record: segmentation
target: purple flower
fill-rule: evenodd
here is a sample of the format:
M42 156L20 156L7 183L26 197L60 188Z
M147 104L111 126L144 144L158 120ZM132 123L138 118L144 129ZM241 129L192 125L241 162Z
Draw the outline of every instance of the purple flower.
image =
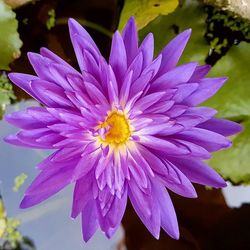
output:
M149 33L138 48L138 38L134 19L130 18L122 34L117 31L113 37L109 61L105 60L88 33L73 19L69 20L70 36L81 71L81 74L49 50L42 48L39 54L29 52L28 56L37 76L18 73L9 74L10 79L18 86L44 105L44 107L31 107L24 111L15 112L5 117L8 122L22 129L15 135L11 135L5 138L6 142L19 146L43 149L52 149L56 151L39 164L40 173L27 190L21 204L22 209L38 204L59 191L71 183L75 183L72 212L73 219L81 214L84 241L88 241L99 227L110 238L120 225L126 206L128 197L142 221L155 238L159 238L161 226L172 238L179 239L179 230L174 208L167 190L194 199L197 195L191 182L218 188L226 186L225 182L216 172L202 161L211 157L211 153L230 146L231 142L225 137L241 131L241 126L231 121L213 118L216 112L213 108L197 106L210 97L222 86L227 78L204 78L210 69L208 65L200 66L195 62L177 66L178 61L191 34L191 30L186 30L169 43L156 58L153 58L153 35Z

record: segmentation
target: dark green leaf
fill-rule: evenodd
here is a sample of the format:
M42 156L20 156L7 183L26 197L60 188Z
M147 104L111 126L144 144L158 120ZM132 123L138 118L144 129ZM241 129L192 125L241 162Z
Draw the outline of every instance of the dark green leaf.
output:
M213 107L219 111L218 115L219 117L228 118L239 120L243 119L247 116L250 116L250 69L249 71L250 63L250 43L242 42L237 46L232 47L228 53L224 57L220 59L212 69L210 76L228 76L229 79L216 95L205 103L205 105Z
M223 178L231 181L232 183L237 184L241 183L248 184L250 183L250 168L249 163L250 141L250 118L242 124L244 127L244 131L237 135L232 138L233 146L229 149L214 153L213 157L209 163L213 168L221 174Z
M148 32L153 32L155 39L155 52L157 53L172 39L179 33L185 29L192 28L192 35L190 40L186 48L181 60L182 64L184 62L197 61L203 64L209 50L208 44L204 38L204 36L206 29L206 14L204 11L203 5L194 0L186 0L184 5L180 6L172 13L166 16L160 16L150 23L142 30L140 32L140 38L142 39Z

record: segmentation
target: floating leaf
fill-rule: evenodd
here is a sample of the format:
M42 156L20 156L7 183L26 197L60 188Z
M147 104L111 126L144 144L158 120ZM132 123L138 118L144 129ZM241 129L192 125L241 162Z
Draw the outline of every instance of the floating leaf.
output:
M250 116L249 119L242 124L244 127L244 131L233 138L233 146L229 149L214 153L213 157L210 161L210 165L217 171L226 179L231 181L232 183L237 184L242 183L246 184L250 184L250 167L249 163L250 141Z
M5 231L4 236L3 238L9 243L12 248L10 249L16 249L19 243L22 242L23 238L21 234L18 230L17 228L20 226L20 220L13 218L7 218L7 226Z
M2 73L2 75L0 75L0 118L2 118L3 113L5 109L6 105L10 104L10 100L16 98L14 94L12 89L12 85L9 81L5 73Z
M219 111L218 116L225 118L229 118L237 120L241 120L245 117L250 116L250 73L249 69L250 65L250 44L245 42L241 42L238 46L233 46L225 56L221 58L211 70L211 76L228 76L229 80L225 84L219 91L217 94L207 101L204 105L213 107Z
M178 5L178 0L125 0L124 6L122 11L119 26L120 31L125 25L130 16L134 16L135 17L138 28L139 29L140 29L146 26L150 21L154 20L157 16L162 15L166 15L170 13L175 10L175 9Z
M22 45L17 29L18 24L16 19L15 18L15 14L7 4L2 0L0 0L0 70L8 70L9 68L9 63L20 56L20 48Z
M0 239L2 238L4 234L7 227L7 223L6 212L3 201L1 195L0 198Z
M187 46L181 59L181 63L193 61L197 61L203 63L209 51L209 46L204 37L206 29L206 24L205 22L207 15L204 10L203 5L194 0L186 0L184 4L179 6L174 12L166 16L160 16L150 23L142 30L140 32L140 38L142 39L147 33L152 32L155 38L155 53L157 53L172 39L179 33L185 29L192 28L192 33L191 38Z
M215 153L210 163L214 169L218 171L224 178L229 180L235 184L241 183L248 184L250 183L250 168L249 163L250 141L250 74L249 70L250 60L249 56L250 50L250 44L242 41L238 46L234 46L228 51L226 55L219 60L211 70L210 76L228 76L229 80L225 84L218 92L217 94L203 104L212 107L218 110L218 116L220 117L238 121L244 121L242 126L245 126L245 130L240 134L233 138L233 147L227 150Z
M8 218L6 212L3 201L3 200L0 194L0 239L4 240L5 242L3 248L0 244L0 249L16 249L17 245L23 241L23 238L21 234L18 230L17 228L20 226L20 222L18 219L12 218ZM9 248L5 246L5 243L8 243Z

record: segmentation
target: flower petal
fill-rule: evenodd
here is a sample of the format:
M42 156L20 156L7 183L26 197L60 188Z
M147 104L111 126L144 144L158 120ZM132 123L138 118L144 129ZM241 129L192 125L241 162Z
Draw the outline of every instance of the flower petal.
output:
M83 156L77 165L75 169L72 177L72 181L75 181L81 178L90 172L90 170L95 168L98 161L100 157L99 155L99 158L97 153L91 153L93 154L88 154Z
M200 124L199 127L203 129L210 130L216 133L220 134L224 136L228 136L241 132L243 128L241 125L235 122L228 120L215 118L211 118L211 119L205 122Z
M49 72L47 69L50 64L54 62L49 59L49 58L44 57L37 53L32 52L28 52L27 55L30 62L32 66L38 77L44 80L53 81L53 77Z
M143 69L143 55L141 51L134 59L131 63L129 67L128 68L127 73L128 71L127 75L128 74L132 71L133 71L132 82L133 82L140 76Z
M40 54L44 57L46 57L51 60L61 65L64 65L73 69L68 63L54 53L48 49L44 47L43 46L40 50Z
M40 101L39 97L37 96L31 88L31 82L34 80L40 79L36 76L26 74L18 73L9 73L8 76L11 81L16 85L22 89L31 96L39 101Z
M205 185L211 186L217 188L221 188L226 186L226 184L222 177L214 170L206 164L199 160L185 159L171 158L170 161L174 163L180 171L184 173L192 182L200 184Z
M207 75L211 68L211 65L204 65L200 66L197 66L194 72L193 73L193 74L189 81L192 82L197 82L203 78Z
M149 65L150 65L153 59L154 49L154 38L152 33L149 33L144 39L141 44L139 48L139 51L142 52L143 58L143 68L145 68Z
M179 239L179 229L175 211L170 197L167 191L161 183L155 180L152 186L153 194L156 198L158 203L159 203L160 209L161 222L161 226L166 232L168 234L173 238L175 239Z
M92 187L93 177L93 172L90 172L89 174L78 180L76 182L74 190L73 201L71 216L72 218L76 218L83 210L87 205L89 202L89 201L93 199Z
M53 144L54 144L62 140L64 138L58 134L51 131L47 128L38 128L40 129L27 130L23 130L17 133L16 135L17 137L20 141L30 145L37 148L45 148L49 149L53 148ZM46 139L45 140L42 138L46 137Z
M163 49L161 53L163 57L162 59L162 63L160 69L158 73L160 75L170 70L175 67L179 60L190 37L191 33L191 29L187 29L181 33L168 43L168 45Z
M114 198L111 205L109 210L105 216L105 219L109 220L109 223L112 228L118 228L120 224L126 208L127 202L127 196L128 198L127 189L127 184L124 188L123 195L119 199L116 195ZM109 239L115 232L115 230L112 230L108 235Z
M197 83L188 83L186 84L181 84L177 87L177 91L174 96L173 99L175 102L176 103L182 103L182 101L186 99L188 97L198 88L199 84Z
M5 115L5 120L11 124L17 127L24 129L33 129L46 127L46 123L45 125L43 122L39 121L33 117L26 111L18 111L20 112L15 112Z
M48 107L65 107L70 108L68 107L73 107L73 105L66 97L62 88L50 82L43 80L33 80L31 83L31 87L32 89L36 94L39 97L38 101L42 101L40 102Z
M127 64L130 65L135 56L138 52L138 39L137 30L134 17L130 17L123 31L122 35L124 43L126 49L127 59Z
M4 138L4 140L5 142L16 146L23 147L35 148L42 149L50 149L54 147L51 146L41 145L40 143L38 144L39 145L35 144L21 140L18 136L14 135L9 135Z
M78 22L71 18L70 18L68 22L70 35L73 46L77 59L79 66L81 70L82 71L86 70L86 68L83 50L85 49L89 52L94 56L95 60L99 60L98 59L101 55L95 43L91 37L88 33Z
M20 208L27 208L35 205L45 200L59 191L69 184L71 179L72 173L72 167L70 166L71 167L67 167L57 170L59 169L52 169L44 170L39 174L26 191L26 192L25 196L20 205Z
M117 30L113 36L112 42L110 55L109 60L109 62L112 67L117 78L119 85L121 85L124 77L124 75L127 69L127 58L126 51L123 40L119 32Z
M65 90L69 90L70 91L75 89L72 86L70 81L69 80L70 76L74 76L74 80L77 79L77 84L81 78L81 84L83 81L81 74L69 67L67 67L61 64L50 64L47 69L53 77L53 82L54 82Z
M180 134L175 135L175 138L178 138L183 140L190 141L199 145L204 148L210 152L216 151L222 149L222 148L226 148L231 146L231 141L219 134L211 131L199 128L194 128L191 130L189 130L178 133Z
M135 104L133 108L134 110L138 110L143 112L145 110L150 107L155 103L159 101L165 94L165 92L157 92L145 96L139 99Z
M206 100L215 94L222 86L227 79L226 77L221 77L223 78L207 78L203 79L199 82L199 86L197 90L187 98L184 100L183 104L189 105L190 106L194 106L198 105Z
M97 229L99 225L99 223L97 218L97 214L95 202L92 198L92 200L90 200L84 208L82 212L82 228L83 238L86 243L92 236L93 236Z
M144 145L150 148L156 149L165 153L168 155L187 155L191 152L186 148L182 147L181 148L179 144L178 146L173 143L163 139L158 138L154 136L147 135L143 135L145 136L142 136L139 142Z
M141 191L138 187L136 183L131 179L131 181L129 181L129 197L132 204L136 212L144 224L151 233L156 239L159 239L161 219L160 216L160 208L159 204L157 200L156 201L157 197L151 194L146 194Z
M184 83L188 82L191 77L196 69L197 63L195 63L191 62L191 63L184 64L172 69L169 71L161 75L158 74L159 76L153 80L152 85L152 89L155 91L164 89L165 91L166 87L168 89L176 86L182 83Z
M135 95L139 92L144 90L149 84L149 82L152 78L153 74L153 71L151 71L147 72L148 73L142 75L135 80L132 84L130 90L130 97L134 96Z

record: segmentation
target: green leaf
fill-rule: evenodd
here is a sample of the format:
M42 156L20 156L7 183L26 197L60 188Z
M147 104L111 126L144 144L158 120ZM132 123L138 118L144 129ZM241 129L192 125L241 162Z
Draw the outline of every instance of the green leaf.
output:
M125 0L124 6L121 15L119 26L119 30L122 30L130 16L134 16L137 24L138 29L140 29L147 25L147 24L161 14L162 15L166 15L170 13L175 10L175 9L178 5L178 0Z
M1 195L0 198L0 239L2 238L4 234L7 227L7 223L6 212L3 201Z
M232 47L226 55L218 61L211 71L210 76L228 76L229 80L225 84L218 92L218 93L206 102L205 101L204 105L213 107L219 111L218 115L219 117L228 118L235 120L244 120L244 117L250 116L250 69L249 71L250 63L250 43L242 42L237 46Z
M233 146L229 149L221 151L214 153L213 157L210 161L209 164L227 180L230 180L232 183L237 184L243 183L246 184L250 184L250 170L249 163L250 141L250 116L249 119L244 122L243 121L244 131L237 135L232 138Z
M155 53L157 53L172 39L179 33L185 30L185 29L192 28L192 33L191 38L187 46L181 59L181 63L193 61L197 61L203 63L209 51L209 46L204 37L206 29L206 24L205 22L207 15L202 4L195 0L186 0L184 4L179 6L174 12L166 16L160 16L146 26L139 34L141 40L148 32L153 32L155 39Z
M10 104L11 99L14 100L16 98L14 94L12 89L12 85L9 81L5 73L2 73L2 75L0 75L0 119L1 119L5 109L6 105Z
M243 132L233 137L233 143L232 148L215 153L210 162L211 166L221 174L224 178L229 180L235 184L241 183L248 184L250 183L250 170L249 163L250 141L250 83L249 85L250 77L250 73L249 69L250 61L249 55L250 51L250 44L242 41L238 46L234 46L229 50L225 56L221 58L211 70L210 76L217 76L221 75L228 76L229 80L225 84L218 92L218 93L211 98L206 102L203 105L212 107L219 111L217 116L220 117L238 121L244 121L242 125L246 127Z
M0 0L0 70L8 70L9 68L9 63L20 56L20 49L22 45L17 29L18 24L16 19L15 18L15 14L7 4L5 4L3 0Z

